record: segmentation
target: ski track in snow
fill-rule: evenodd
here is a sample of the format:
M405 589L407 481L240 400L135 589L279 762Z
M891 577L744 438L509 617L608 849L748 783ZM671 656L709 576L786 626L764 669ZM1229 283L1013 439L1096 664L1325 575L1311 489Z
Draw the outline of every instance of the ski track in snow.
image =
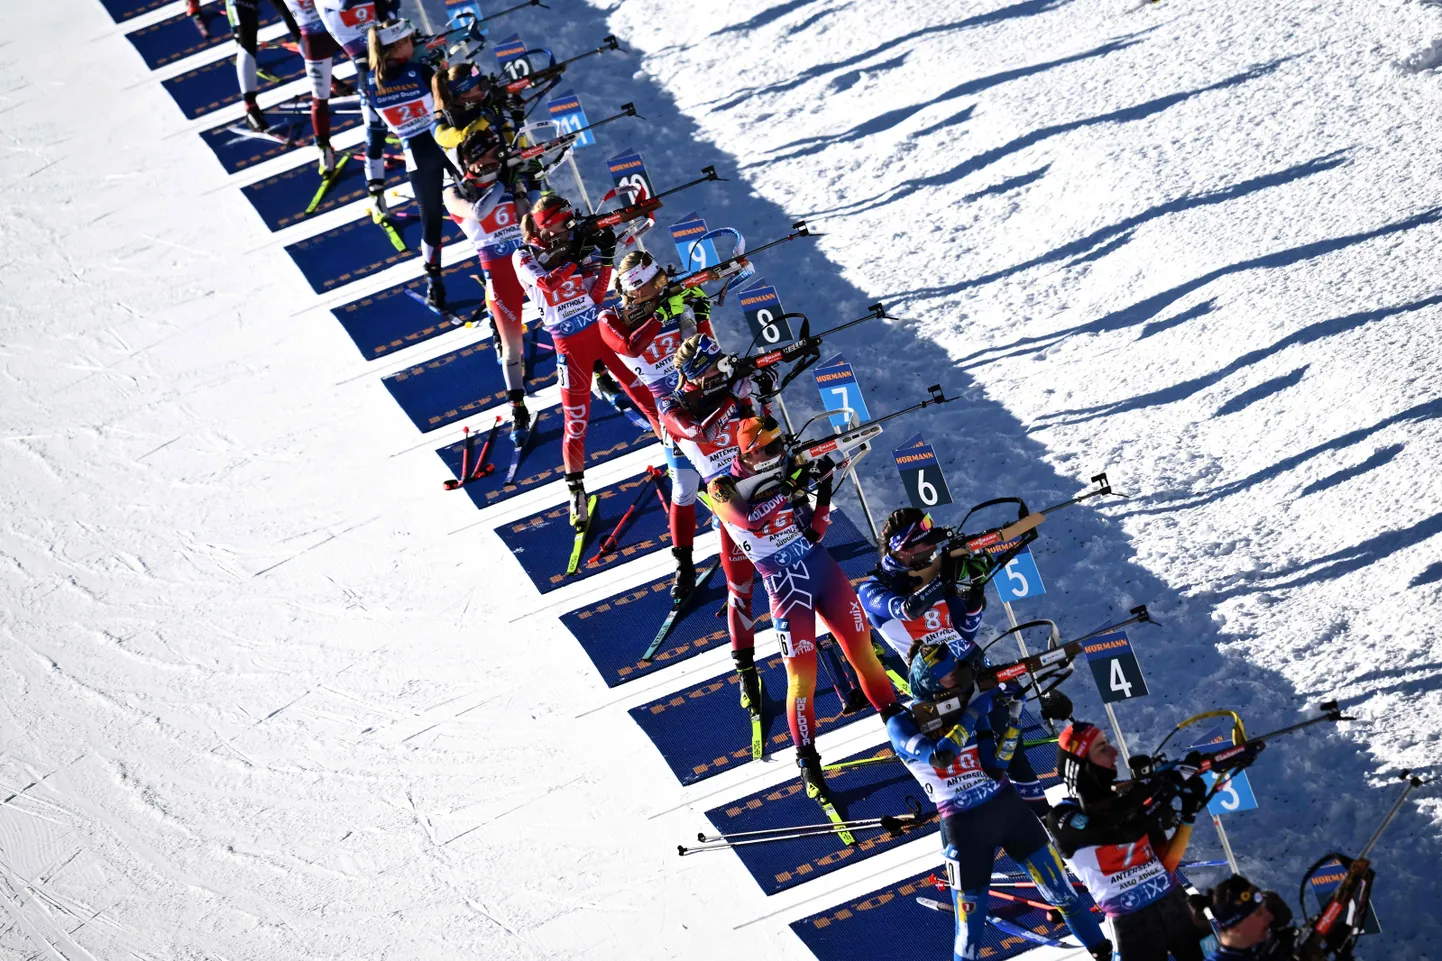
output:
M607 183L603 158L634 145L663 187L714 161L729 181L676 200L760 244L806 215L826 236L768 253L758 267L818 329L883 299L906 321L839 336L876 414L905 404L938 380L961 400L889 432L898 442L919 429L939 448L958 502L1018 493L1038 505L1070 494L1101 468L1131 497L1055 516L1035 548L1049 594L1021 609L1079 634L1145 601L1162 624L1133 632L1153 695L1117 709L1135 748L1197 710L1233 706L1260 732L1327 696L1347 697L1362 723L1278 742L1251 774L1263 808L1227 822L1247 872L1292 897L1300 869L1330 846L1355 852L1389 802L1398 766L1438 771L1442 659L1437 628L1442 523L1435 255L1442 226L1434 124L1439 11L1401 0L1342 10L1324 6L1046 1L567 2L505 22L561 54L615 31L633 52L584 60L568 74L594 116L632 100L647 121L614 125L579 159L589 184ZM767 900L733 858L676 859L707 805L790 775L786 760L682 790L621 703L672 684L695 665L610 693L547 608L469 504L436 495L443 468L388 395L328 312L317 299L197 136L95 0L17 6L12 30L35 40L1 59L0 222L0 571L0 958L529 958L810 957L784 921L880 884L880 859ZM1396 821L1374 854L1385 943L1365 944L1368 957L1435 958L1442 811L1434 790ZM902 499L884 450L863 468L878 510ZM53 50L80 37L85 53L56 74ZM1084 716L1101 713L1084 679L1068 686ZM789 392L801 418L818 408L804 379ZM738 314L719 312L727 344L745 342ZM934 857L931 838L906 846L908 857Z

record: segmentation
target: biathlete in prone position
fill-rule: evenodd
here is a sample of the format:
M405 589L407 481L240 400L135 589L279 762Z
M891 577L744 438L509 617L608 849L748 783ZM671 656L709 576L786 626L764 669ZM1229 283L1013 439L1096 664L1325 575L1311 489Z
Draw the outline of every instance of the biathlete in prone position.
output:
M527 294L540 311L542 322L555 344L564 423L563 460L570 499L570 522L579 531L589 524L588 497L584 488L585 440L590 414L593 371L598 362L612 373L624 391L652 424L656 424L656 409L650 394L602 339L597 323L612 273L618 237L610 227L598 229L592 219L579 219L568 201L557 194L544 195L522 219L522 237L525 242L512 256L515 272Z
M978 668L985 662L975 642L986 604L983 578L993 566L986 554L972 555L963 548L948 552L944 547L946 532L931 526L929 515L910 506L893 511L883 523L879 566L857 591L872 625L895 653L909 665L921 647L947 644L957 658ZM1050 811L1041 782L1023 751L1015 755L1004 775L1039 819ZM994 729L1005 729L1005 707L999 704L990 720Z
M681 384L675 361L682 343L702 335L713 338L709 299L699 287L686 288L682 293L662 298L670 277L649 252L633 251L622 259L616 272L615 287L621 298L620 310L605 308L600 314L601 337L650 392L660 412ZM668 434L663 421L660 435L666 452L671 488L669 526L677 569L671 589L672 599L678 602L693 591L696 577L693 556L696 516L695 501L702 479L696 468ZM747 617L752 572L747 564Z
M1071 931L1097 961L1112 961L1112 946L1068 878L1060 855L1050 842L1047 831L1003 776L1020 748L1021 693L974 692L974 669L943 643L922 646L911 661L909 678L913 699L936 702L959 696L965 705L947 730L924 734L909 711L897 706L884 715L891 746L940 812L944 860L957 918L953 961L974 961L981 958L988 913L988 894L998 846L1028 873L1041 898L1058 908ZM990 723L1000 700L1007 724L998 734Z
M427 304L444 309L446 295L441 273L441 256L445 214L443 187L445 174L449 171L458 182L461 177L431 133L434 105L432 86L433 72L428 66L414 61L414 28L408 20L398 20L371 27L368 40L368 79L365 95L387 126L403 145L408 175L420 213L422 232L420 251L428 281Z
M814 700L817 663L817 620L822 620L855 671L866 699L885 716L896 704L896 694L873 648L861 603L847 576L821 542L828 525L833 475L840 466L826 457L817 463L815 504L805 487L795 487L779 426L772 418L749 417L738 426L737 451L729 472L711 481L708 491L718 518L761 575L769 599L772 620L788 676L788 721L808 796L825 799L827 791L817 748Z

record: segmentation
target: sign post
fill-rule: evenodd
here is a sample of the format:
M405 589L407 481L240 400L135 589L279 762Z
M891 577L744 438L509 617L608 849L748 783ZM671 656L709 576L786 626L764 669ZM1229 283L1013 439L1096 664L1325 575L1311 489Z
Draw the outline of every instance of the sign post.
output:
M595 213L595 207L589 197L575 160L574 151L581 148L595 143L595 137L590 131L582 130L589 123L577 94L573 91L568 91L547 102L547 109L551 119L556 122L560 134L580 132L568 151L566 157L583 200L589 213Z
M829 361L815 370L815 379L822 398L824 409L833 412L829 419L834 431L840 433L854 426L859 426L870 418L853 369L839 353ZM852 471L851 476L859 501L873 536L873 543L879 544L879 533L857 473ZM857 458L871 449L868 444L858 449Z
M1234 874L1241 873L1228 836L1220 818L1220 814L1257 809L1258 805L1244 770L1239 771L1226 781L1223 787L1208 805L1208 811L1229 865ZM1232 743L1231 728L1227 726L1221 729L1215 729L1197 743L1189 746L1187 750L1209 751ZM1216 783L1217 776L1209 773L1204 776L1209 789Z
M1045 588L1029 550L1024 549L1003 567L1002 572L1008 579L992 578L992 583L1000 598L1011 628L1016 628L1019 623L1011 602L1045 594ZM986 552L994 556L1000 555L1016 547L1018 541L1014 539L986 547ZM1029 656L1029 651L1021 632L1016 632L1015 636L1022 658ZM1054 732L1053 721L1043 718L1048 728ZM1027 675L1035 688L1034 677ZM950 503L950 496L948 491L946 503ZM896 453L916 448L910 447ZM936 471L940 475L939 464ZM944 477L940 480L944 485Z

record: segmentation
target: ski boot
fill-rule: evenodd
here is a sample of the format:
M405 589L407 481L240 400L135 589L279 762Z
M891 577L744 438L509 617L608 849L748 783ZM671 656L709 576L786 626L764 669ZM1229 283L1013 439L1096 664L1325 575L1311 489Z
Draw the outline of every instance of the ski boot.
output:
M1095 961L1112 961L1114 949L1111 941L1105 939L1089 950L1092 956Z
M754 656L752 650L732 651L739 680L740 692L740 705L754 715L759 713L763 706L759 676L753 660Z
M589 522L588 505L588 496L584 486L583 474L578 473L565 475L570 496L569 517L571 526L578 531L585 529Z
M424 266L428 281L426 304L438 310L444 310L446 305L446 291L442 275L442 269L440 263L429 263Z
M388 206L385 198L386 182L383 178L369 179L367 185L370 198L372 219L378 222L388 217Z
M530 431L531 423L531 415L523 399L511 398L512 421L510 435L514 446L519 448Z
M245 107L245 117L247 125L255 132L266 132L270 126L268 121L256 100L256 94L249 93L244 95Z
M594 381L597 391L606 401L614 406L617 402L622 393L622 389L611 374L598 361L594 370Z
M336 174L336 153L329 143L317 143L317 147L319 154L318 174L323 179L330 179Z
M801 772L807 796L813 799L823 799L828 797L828 790L822 769L821 760L814 745L807 745L798 749L797 758L797 765Z
M677 564L677 568L670 591L673 602L679 602L689 595L695 588L696 578L696 573L693 560L693 549L690 545L683 547L673 547L671 551Z

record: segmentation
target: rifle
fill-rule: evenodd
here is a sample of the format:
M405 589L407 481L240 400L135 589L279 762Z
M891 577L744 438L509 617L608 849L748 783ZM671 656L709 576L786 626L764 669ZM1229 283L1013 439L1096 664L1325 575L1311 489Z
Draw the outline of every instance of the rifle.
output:
M1361 933L1368 909L1375 873L1370 865L1369 855L1385 829L1397 814L1408 795L1427 782L1405 770L1398 776L1406 783L1403 790L1355 860L1335 852L1322 856L1304 875L1299 893L1299 903L1305 905L1303 898L1307 883L1328 860L1336 859L1346 868L1345 876L1316 917L1308 920L1305 928L1306 936L1295 952L1295 957L1304 961L1321 961L1328 958L1349 961L1355 941Z
M640 117L633 103L626 103L620 108L620 112L563 134L548 141L524 147L513 147L501 151L500 159L507 166L516 167L556 149L568 147L583 133L626 117Z
M617 226L626 222L648 216L662 206L661 199L702 183L727 179L720 178L713 165L702 168L703 176L610 212L593 214L577 219L577 227L588 223L595 229Z
M614 35L607 35L599 47L558 62L554 61L546 67L504 84L507 93L514 94L540 85L557 81L569 65L582 59L611 50L615 51L620 50L619 43ZM527 55L534 51L526 51Z
M1086 641L1134 623L1148 623L1153 622L1145 604L1131 609L1129 618L1064 643L1059 642L1054 626L1048 650L1002 665L981 667L975 671L972 688L935 702L919 701L912 706L911 713L919 729L925 733L952 728L975 695L994 690L1027 674L1033 675L1033 686L1044 695L1071 675L1071 663L1084 652ZM1043 620L1017 626L1022 628L1052 623ZM1043 681L1048 682L1045 689L1040 686Z

